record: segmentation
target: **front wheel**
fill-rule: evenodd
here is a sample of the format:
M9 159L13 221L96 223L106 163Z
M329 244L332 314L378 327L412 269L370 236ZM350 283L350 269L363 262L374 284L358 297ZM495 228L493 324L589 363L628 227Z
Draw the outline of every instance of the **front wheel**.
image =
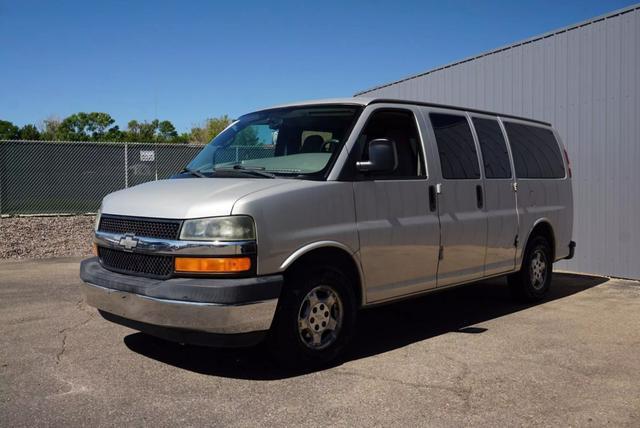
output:
M543 236L536 236L527 246L520 271L508 277L508 283L514 295L521 300L532 302L541 300L547 293L550 287L552 276L552 254L549 242Z
M299 270L287 275L285 284L270 334L269 343L270 348L277 361L285 366L316 366L326 364L337 358L351 338L354 330L356 314L356 305L353 287L348 278L341 270L328 266L321 266L308 270Z

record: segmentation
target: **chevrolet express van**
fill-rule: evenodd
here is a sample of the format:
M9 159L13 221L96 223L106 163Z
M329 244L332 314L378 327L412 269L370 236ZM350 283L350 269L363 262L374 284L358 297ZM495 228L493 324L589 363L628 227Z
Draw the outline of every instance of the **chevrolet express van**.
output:
M280 361L308 364L325 363L335 358L353 336L357 310L505 274L509 285L518 298L538 301L550 290L553 262L573 256L571 171L568 158L556 131L548 123L478 110L402 100L351 98L290 104L243 115L209 143L179 174L171 179L146 183L105 196L96 221L94 247L96 256L81 262L81 276L86 300L108 320L177 342L226 346L253 345L265 339Z

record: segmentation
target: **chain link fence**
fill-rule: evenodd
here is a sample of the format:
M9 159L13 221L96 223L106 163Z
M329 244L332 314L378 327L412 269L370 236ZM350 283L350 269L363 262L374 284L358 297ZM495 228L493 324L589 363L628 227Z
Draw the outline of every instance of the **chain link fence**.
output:
M146 182L171 177L185 167L202 149L203 145L162 144L111 142L65 142L0 140L0 215L96 213L103 197L112 192ZM230 147L216 152L216 162L229 162L252 158L270 156L266 151L272 152L273 148L241 147Z

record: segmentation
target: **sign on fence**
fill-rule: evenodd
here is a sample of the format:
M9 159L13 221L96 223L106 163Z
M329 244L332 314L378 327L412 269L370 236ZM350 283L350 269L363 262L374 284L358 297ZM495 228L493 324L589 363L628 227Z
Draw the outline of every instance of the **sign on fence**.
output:
M154 162L155 160L155 151L153 150L141 150L140 153L140 161L145 162Z

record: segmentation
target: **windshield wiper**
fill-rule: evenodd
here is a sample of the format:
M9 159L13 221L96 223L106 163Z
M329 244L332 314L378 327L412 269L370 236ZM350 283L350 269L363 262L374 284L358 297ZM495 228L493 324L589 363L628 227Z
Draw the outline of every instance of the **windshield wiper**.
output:
M274 174L264 171L265 167L249 167L239 164L237 164L230 167L215 168L214 171L236 171L250 175L268 178L277 178Z
M192 170L187 168L183 168L180 172L181 173L188 173L194 176L201 178L207 178L207 176L197 170Z

